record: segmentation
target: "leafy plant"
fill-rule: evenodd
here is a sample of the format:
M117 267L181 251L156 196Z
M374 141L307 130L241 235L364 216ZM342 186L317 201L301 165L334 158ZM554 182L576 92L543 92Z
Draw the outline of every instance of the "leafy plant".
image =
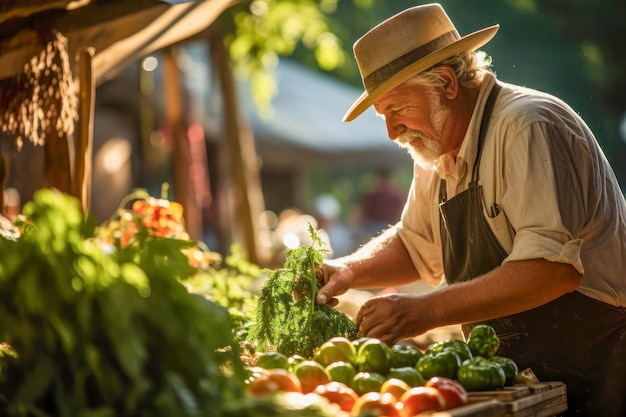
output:
M360 336L357 326L350 318L343 313L327 305L318 306L314 301L321 284L316 277L316 267L321 266L328 249L313 227L309 225L312 242L310 246L286 250L286 258L283 268L267 271L268 277L261 291L256 312L256 322L250 334L249 340L257 344L257 349L266 351L273 349L288 356L296 354L311 358L315 349L333 336L343 336L353 340Z
M227 308L230 314L233 325L235 340L241 342L245 342L248 336L249 329L255 319L255 314L260 287L259 283L262 278L262 272L260 267L248 261L241 247L237 244L233 244L230 249L230 254L224 258L224 265L213 262L210 267L203 270L183 281L192 291L200 293L206 297Z
M0 408L5 416L56 416L223 416L226 405L239 400L244 394L245 370L238 353L239 348L232 335L232 324L227 309L196 293L192 293L179 281L198 270L190 265L187 250L193 246L193 242L157 236L141 228L133 238L138 242L113 249L92 238L94 229L82 212L76 199L56 191L41 188L24 208L19 236L0 235L0 339L4 344L0 354Z

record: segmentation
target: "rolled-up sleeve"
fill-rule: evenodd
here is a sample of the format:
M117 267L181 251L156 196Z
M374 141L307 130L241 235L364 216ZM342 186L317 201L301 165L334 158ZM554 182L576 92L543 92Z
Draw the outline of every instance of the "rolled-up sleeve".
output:
M579 273L584 274L584 269L581 258L582 239L575 238L581 226L573 220L579 221L585 191L576 174L574 161L570 161L569 169L561 162L557 168L551 154L550 141L564 141L563 136L548 123L534 122L525 127L510 140L506 154L505 183L505 190L502 202L504 210L513 228L516 232L511 252L504 262L542 258L550 261L571 264ZM568 195L566 200L558 197L563 195Z

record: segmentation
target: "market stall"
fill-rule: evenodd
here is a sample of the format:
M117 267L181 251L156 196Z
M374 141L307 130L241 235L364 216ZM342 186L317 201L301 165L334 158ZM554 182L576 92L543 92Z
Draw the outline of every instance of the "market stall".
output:
M266 271L234 249L225 259L209 250L195 238L185 217L194 211L184 197L181 204L137 190L121 202L119 211L104 223L95 227L87 216L90 208L90 162L94 86L131 60L189 36L207 27L231 1L209 0L173 5L155 1L47 2L35 0L1 10L3 26L0 55L3 138L18 151L26 140L44 146L44 181L24 208L22 219L11 228L0 229L0 410L7 416L211 416L356 416L385 415L389 417L438 416L553 416L566 409L566 387L557 381L536 381L531 370L519 369L511 359L498 357L499 336L486 326L464 341L448 338L418 349L409 343L389 346L379 340L362 337L352 317L335 308L314 303L318 283L315 272L328 250L311 226L311 245L285 251L285 266ZM241 155L234 94L227 94L234 166ZM168 80L172 98L177 96L176 76ZM248 234L254 236L254 224L242 219ZM175 125L181 117L173 110L171 120Z
M125 1L49 1L33 0L8 4L0 8L0 72L2 115L3 192L10 172L21 195L21 204L31 199L35 190L42 186L53 187L80 197L86 212L90 207L94 93L97 86L116 75L131 63L157 50L164 50L172 58L172 53L167 48L206 31L225 10L234 4L234 0L207 0L170 2L157 0ZM251 147L239 141L249 140L240 126L239 105L236 101L227 63L223 63L223 94L225 106L231 103L226 113L226 133L230 146L234 172L248 172L237 184L247 197L240 200L234 209L245 228L236 232L254 260L261 256L255 240L256 220L264 207L259 206L258 171L254 169L242 170ZM175 140L173 187L179 200L187 210L188 228L193 237L200 237L201 228L196 201L186 168L189 164L184 113L168 112L169 122L178 134ZM171 103L181 99L179 74L173 61L163 86Z

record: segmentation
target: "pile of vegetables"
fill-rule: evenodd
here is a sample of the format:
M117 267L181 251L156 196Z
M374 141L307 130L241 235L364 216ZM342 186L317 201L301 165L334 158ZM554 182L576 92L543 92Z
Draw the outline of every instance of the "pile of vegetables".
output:
M418 362L416 367L425 378L436 375L451 378L457 380L469 391L482 391L493 390L512 385L516 382L519 371L517 365L512 359L497 355L500 344L500 340L492 326L482 324L474 327L469 334L467 343L454 339L438 342L428 347L424 355Z
M461 340L449 339L433 343L423 351L409 344L397 344L390 347L376 338L361 337L352 341L344 337L333 337L316 349L312 358L308 359L298 355L287 356L275 351L265 352L259 355L251 376L247 381L249 391L255 396L275 395L280 392L291 392L311 394L324 398L351 416L384 415L388 417L411 417L423 413L454 409L469 404L471 392L496 390L518 383L518 365L510 358L497 356L500 340L492 327L487 325L477 325L470 334L467 343Z

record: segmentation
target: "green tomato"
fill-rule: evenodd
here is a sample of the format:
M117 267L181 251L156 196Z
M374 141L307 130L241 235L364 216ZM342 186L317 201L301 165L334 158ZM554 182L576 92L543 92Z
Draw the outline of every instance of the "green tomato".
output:
M356 362L356 348L350 340L344 337L338 336L330 339L321 345L314 355L314 360L315 360L324 366L328 366L332 363L341 361L349 363L354 365Z
M375 372L364 372L358 372L353 378L351 382L350 387L360 396L368 392L379 392L383 384L386 380L385 376Z
M348 362L338 361L330 364L325 368L330 376L332 381L341 382L349 386L353 378L356 373L356 370L352 364Z
M261 353L258 357L255 365L262 368L267 369L289 369L289 358L278 352L273 351L269 352L265 352Z
M408 367L392 368L390 369L386 376L387 379L396 378L402 380L412 387L423 386L426 381L421 374L415 367L407 366Z
M377 339L369 339L360 344L358 348L356 362L358 371L364 371L373 372L384 375L389 371L392 357L392 350L387 344Z

